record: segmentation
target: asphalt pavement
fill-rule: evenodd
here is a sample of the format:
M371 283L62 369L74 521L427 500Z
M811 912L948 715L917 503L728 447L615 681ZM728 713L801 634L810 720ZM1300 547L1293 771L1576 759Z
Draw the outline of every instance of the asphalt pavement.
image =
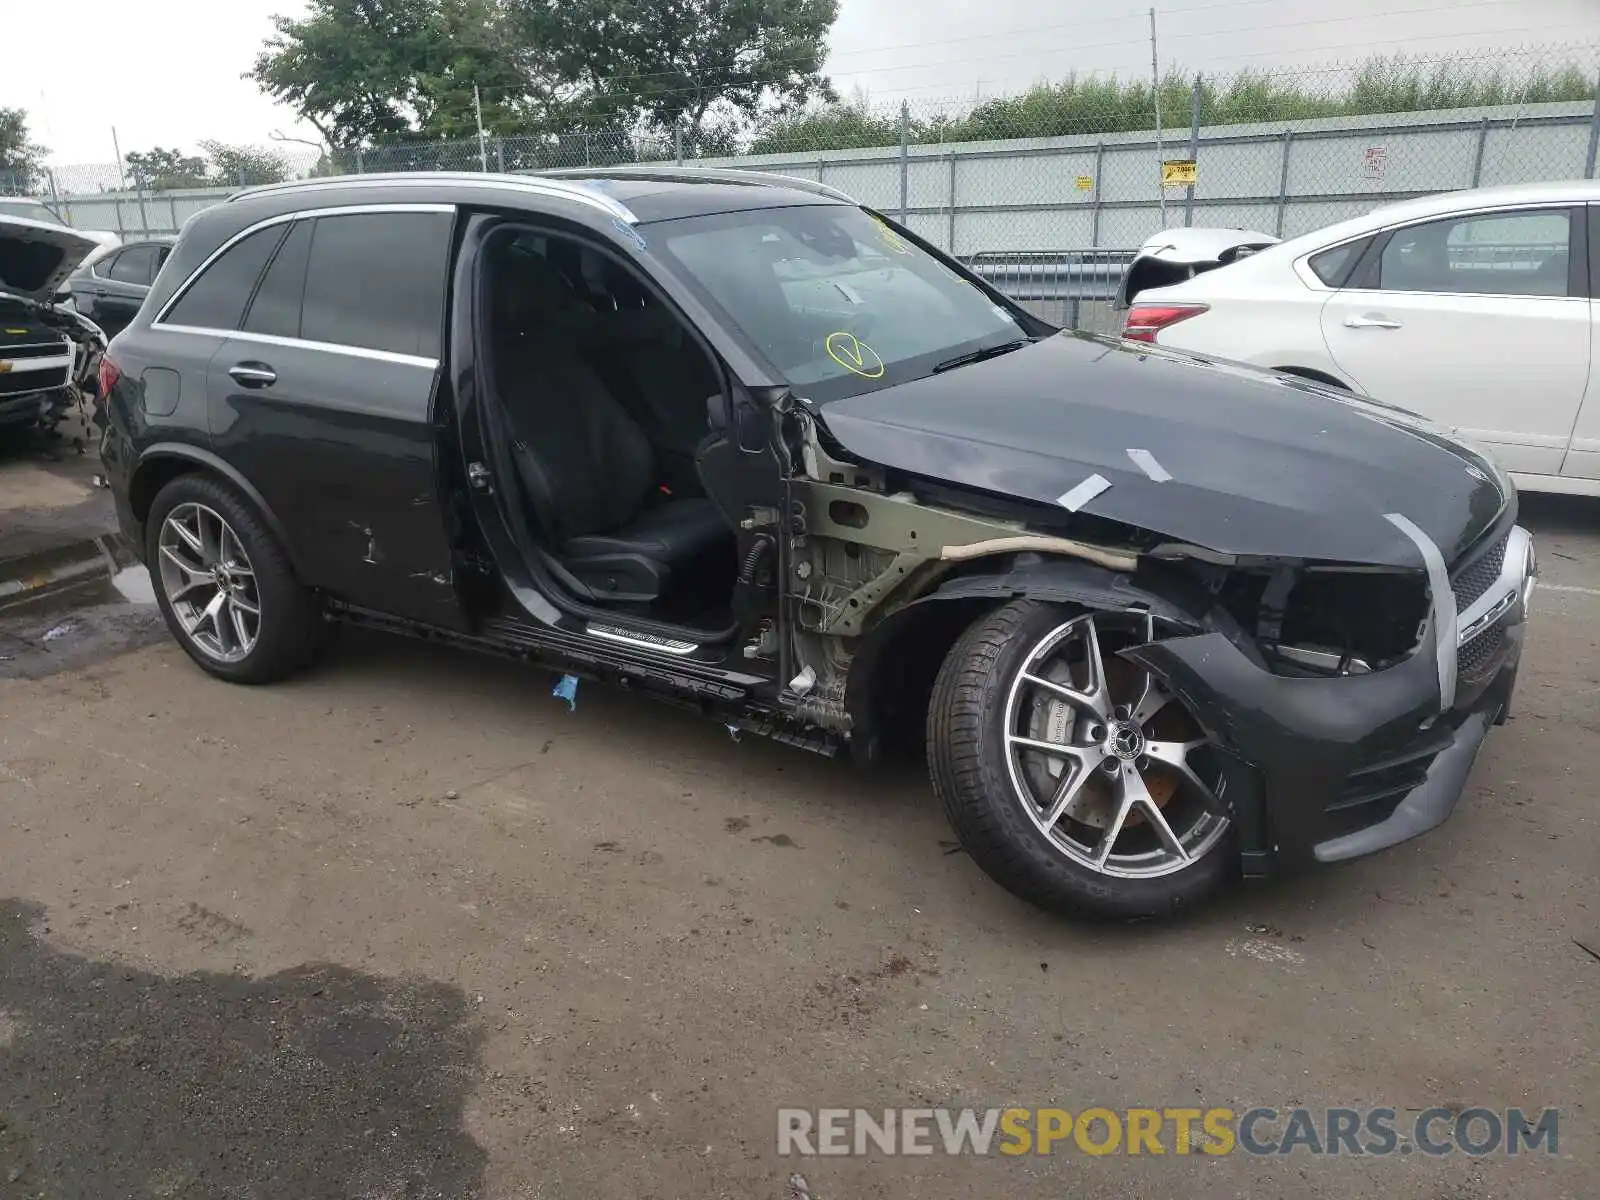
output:
M0 615L0 1200L28 1197L886 1197L1252 1197L1588 1200L1600 1193L1600 889L1600 502L1527 500L1544 568L1514 722L1492 733L1454 818L1433 834L1374 858L1306 877L1241 887L1180 923L1095 927L1043 915L1002 892L959 853L918 771L871 775L588 683L570 713L547 673L371 635L345 634L311 674L275 688L236 688L205 678L155 625L136 591L103 590ZM1246 1156L779 1157L778 1107L1217 1107L1560 1108L1555 1155ZM82 462L27 459L0 466L0 497L54 491L29 512L104 505Z

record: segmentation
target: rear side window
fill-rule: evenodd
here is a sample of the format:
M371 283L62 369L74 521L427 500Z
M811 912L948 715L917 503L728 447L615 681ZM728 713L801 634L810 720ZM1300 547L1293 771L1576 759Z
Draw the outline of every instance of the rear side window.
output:
M440 347L451 213L401 212L343 215L316 219L312 235L299 336L305 339L367 349L437 358Z
M129 248L117 256L108 273L109 279L137 285L149 285L154 278L157 265L157 247L149 245Z
M272 260L251 304L243 325L244 331L283 337L300 337L302 303L312 234L312 221L306 220L295 224Z
M1313 272L1322 283L1335 288L1344 286L1356 264L1370 242L1370 238L1355 241L1315 254L1307 262Z
M1382 252L1377 286L1381 289L1420 292L1563 297L1569 295L1571 226L1569 209L1554 209L1520 212L1484 214L1430 222L1395 230Z
M268 262L288 231L287 225L277 224L250 235L234 245L207 267L163 318L164 323L216 330L233 331L238 328L249 299Z

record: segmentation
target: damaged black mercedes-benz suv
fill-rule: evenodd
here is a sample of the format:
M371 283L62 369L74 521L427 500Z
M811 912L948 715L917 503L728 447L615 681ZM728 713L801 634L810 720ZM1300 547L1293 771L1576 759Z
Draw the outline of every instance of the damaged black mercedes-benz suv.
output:
M744 173L659 167L531 177L416 175L311 181L252 190L191 219L137 319L112 345L101 374L110 420L102 450L124 528L142 550L173 636L202 668L240 683L278 679L310 661L326 621L360 622L612 680L694 706L733 727L870 762L906 744L926 751L936 793L973 860L1016 893L1053 908L1136 917L1194 904L1232 875L1346 859L1414 837L1450 814L1486 731L1509 713L1536 564L1511 485L1493 463L1411 415L1284 376L1055 330L896 223L817 183Z

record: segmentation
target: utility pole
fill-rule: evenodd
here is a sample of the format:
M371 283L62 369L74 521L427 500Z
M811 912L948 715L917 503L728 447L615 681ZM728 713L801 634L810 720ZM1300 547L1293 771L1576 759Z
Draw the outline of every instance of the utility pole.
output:
M1166 207L1165 184L1161 174L1164 157L1160 78L1157 45L1156 9L1152 6L1149 11L1151 48L1152 52L1152 73L1158 177L1158 190L1162 228L1166 229Z
M480 91L478 85L474 83L474 108L480 154L480 169L487 174L487 150L486 135L482 118Z
M125 235L122 213L122 205L120 193L126 191L126 180L123 168L123 161L116 129L112 125L111 130L118 177L118 189L119 195L115 205L117 227L119 236Z

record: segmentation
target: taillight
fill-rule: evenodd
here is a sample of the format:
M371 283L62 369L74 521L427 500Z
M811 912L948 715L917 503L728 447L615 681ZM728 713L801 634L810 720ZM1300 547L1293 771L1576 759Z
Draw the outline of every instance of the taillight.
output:
M112 390L120 379L122 375L122 369L110 358L103 355L99 366L98 383L98 395L103 400L108 399Z
M1189 318L1206 312L1210 306L1203 304L1135 304L1128 314L1122 336L1127 340L1154 344L1160 331Z

